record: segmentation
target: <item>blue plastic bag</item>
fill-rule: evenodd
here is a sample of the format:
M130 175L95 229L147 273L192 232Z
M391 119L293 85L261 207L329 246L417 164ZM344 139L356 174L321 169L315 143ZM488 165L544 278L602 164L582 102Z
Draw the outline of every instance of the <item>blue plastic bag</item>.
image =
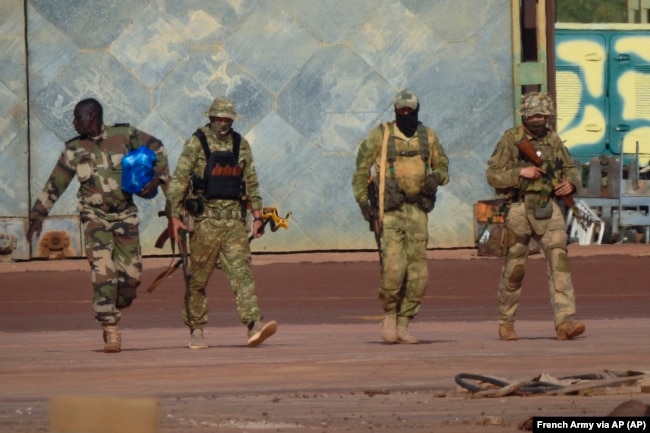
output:
M136 194L146 199L150 199L156 196L157 189L149 196L142 196L140 193L146 184L152 180L154 173L153 168L157 159L154 151L144 145L130 152L122 158L122 180L121 187L123 191L133 194Z

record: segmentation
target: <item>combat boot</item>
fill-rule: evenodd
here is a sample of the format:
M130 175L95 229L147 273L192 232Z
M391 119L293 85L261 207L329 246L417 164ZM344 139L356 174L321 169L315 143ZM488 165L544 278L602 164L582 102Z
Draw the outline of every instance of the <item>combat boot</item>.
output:
M203 330L198 328L191 331L191 338L189 344L189 349L204 349L209 346L204 342Z
M105 343L104 350L105 353L116 353L121 351L121 337L117 327L117 325L102 325L103 329L103 338Z
M397 337L399 343L410 344L418 344L421 342L416 337L410 334L408 329L408 325L397 325Z
M567 320L560 325L556 330L557 340L569 340L573 338L582 334L586 329L585 325L582 322L578 321Z
M265 324L263 321L256 321L249 327L248 334L248 339L247 343L248 347L254 347L259 345L268 338L272 336L277 330L277 321L271 321Z
M398 342L397 327L397 318L395 314L388 314L384 315L381 332L381 337L384 342L390 343L394 343Z
M518 339L517 335L514 328L514 323L509 323L507 324L500 324L499 327L499 336L501 340L508 341L513 341Z

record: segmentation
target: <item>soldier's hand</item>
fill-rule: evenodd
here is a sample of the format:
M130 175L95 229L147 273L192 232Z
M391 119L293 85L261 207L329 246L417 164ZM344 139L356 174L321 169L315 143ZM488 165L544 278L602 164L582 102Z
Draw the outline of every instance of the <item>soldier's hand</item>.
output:
M264 233L264 223L261 218L257 217L256 216L253 220L253 224L252 229L254 238L258 238L262 236Z
M143 197L149 197L155 194L159 185L160 185L160 179L158 178L154 178L146 184L143 188L139 195Z
M575 188L573 184L566 180L564 180L554 188L554 191L555 195L560 197L572 194L575 190Z
M170 238L175 242L179 237L179 230L183 230L188 231L188 229L182 221L181 219L175 217L171 217L168 221L168 229Z
M41 234L43 224L41 220L35 219L37 220L30 220L30 223L28 229L26 233L27 240L31 243L34 235L35 233L37 236Z
M528 167L523 167L520 169L519 176L524 178L527 179L531 179L533 180L538 179L545 173L544 170L543 170L536 166L526 166Z
M375 209L367 202L363 202L365 203L359 203L359 206L364 219L368 222L370 222L375 219L377 218L377 213Z

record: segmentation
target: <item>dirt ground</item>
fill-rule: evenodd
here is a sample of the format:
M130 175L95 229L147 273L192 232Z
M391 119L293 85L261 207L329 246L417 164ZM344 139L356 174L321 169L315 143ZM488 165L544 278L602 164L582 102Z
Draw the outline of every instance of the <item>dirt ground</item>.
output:
M131 308L124 311L122 323L123 352L104 355L100 328L92 318L89 277L85 260L39 261L0 264L0 432L49 432L49 398L62 395L152 397L160 402L160 433L238 433L305 432L334 433L515 432L519 423L531 416L603 416L620 403L633 398L650 405L650 396L638 381L591 390L588 395L538 395L477 398L453 380L460 372L495 377L509 383L534 379L543 372L557 378L587 374L650 372L650 293L647 280L650 246L645 244L570 246L573 280L576 287L579 318L586 322L587 333L573 341L555 340L545 274L545 262L539 254L529 260L517 322L518 342L502 342L497 339L496 287L501 265L500 259L477 257L474 250L429 251L430 288L411 331L423 341L421 345L386 345L379 339L380 310L376 295L379 273L376 252L254 255L258 296L266 318L279 321L278 333L259 348L246 348L245 327L238 323L232 294L221 271L216 271L208 288L211 321L205 331L209 349L188 350L189 333L180 319L183 285L180 270L150 294L143 290ZM144 287L170 263L170 258L145 259Z

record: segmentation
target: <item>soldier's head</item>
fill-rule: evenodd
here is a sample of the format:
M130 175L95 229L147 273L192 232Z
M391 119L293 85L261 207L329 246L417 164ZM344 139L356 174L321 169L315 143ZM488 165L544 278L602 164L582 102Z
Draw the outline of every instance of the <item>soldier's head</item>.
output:
M549 94L545 92L530 92L521 96L520 107L519 111L522 116L522 122L529 131L535 135L541 136L546 133L550 117L554 114L553 101Z
M409 90L402 90L395 96L394 105L397 125L400 130L405 136L410 137L416 132L418 123L419 101L415 93Z
M232 100L226 97L216 97L214 100L208 110L203 114L209 118L212 128L218 136L222 137L228 134L232 127L233 122L239 119L239 116L236 111L234 103Z
M95 137L101 134L103 123L103 106L95 99L89 98L81 101L75 106L74 112L73 125L76 131L81 135Z

